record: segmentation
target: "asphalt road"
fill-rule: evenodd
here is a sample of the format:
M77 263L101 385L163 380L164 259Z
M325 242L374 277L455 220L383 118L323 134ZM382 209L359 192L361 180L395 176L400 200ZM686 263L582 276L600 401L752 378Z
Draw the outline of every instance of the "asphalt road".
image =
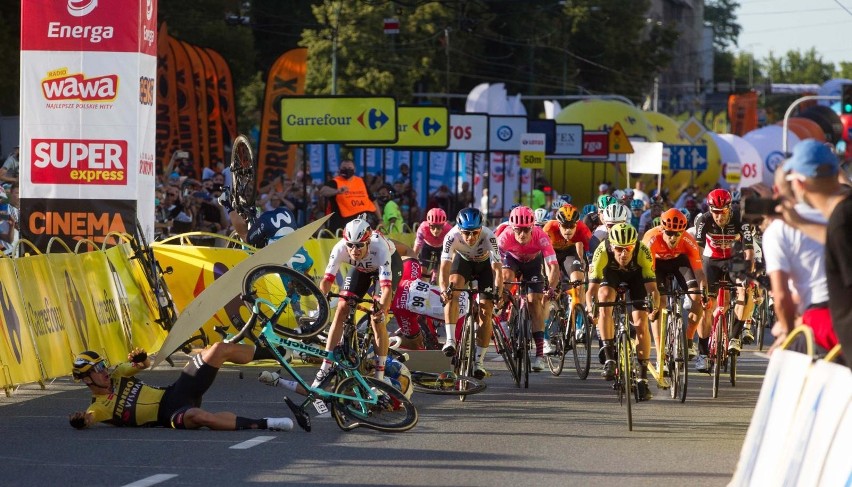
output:
M667 391L656 391L652 401L634 406L634 431L627 430L625 409L596 369L582 382L568 365L560 378L545 372L532 375L529 390L515 388L501 362L490 361L493 376L487 380L488 389L462 403L454 397L414 394L420 417L418 425L408 433L390 434L360 429L343 433L332 419L315 418L312 432L237 431L227 432L124 428L101 425L80 432L68 426L67 413L87 407L88 389L67 379L58 379L41 391L37 386L20 387L12 398L0 397L0 485L30 486L89 485L245 485L254 484L331 485L482 486L647 485L723 486L732 477L768 360L748 347L739 360L739 378L736 388L724 381L718 399L711 399L710 376L692 373L685 405L670 399ZM230 410L247 417L290 416L281 399L285 390L261 385L254 379L262 367L224 367L203 403L208 410ZM180 371L167 367L141 373L148 384L165 385L175 379ZM315 369L306 367L299 370L310 376Z

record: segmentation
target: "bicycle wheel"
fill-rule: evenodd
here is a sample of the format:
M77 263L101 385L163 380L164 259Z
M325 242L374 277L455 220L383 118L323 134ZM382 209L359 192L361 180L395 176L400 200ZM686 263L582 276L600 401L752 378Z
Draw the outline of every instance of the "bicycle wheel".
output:
M512 378L517 384L519 380L515 365L513 347L508 336L507 326L503 324L496 316L492 316L492 335L497 352L501 355Z
M572 342L573 344L572 349L576 370L579 378L585 380L588 376L590 369L592 350L593 328L588 318L582 305L575 304L573 314L573 324L570 328L575 332L575 338ZM577 335L576 330L581 330L581 340L576 339Z
M712 397L717 398L718 396L719 382L724 360L724 348L727 345L722 343L723 339L723 334L722 330L726 326L724 316L721 312L716 319L713 326L713 345L715 348L712 370L713 377L712 380Z
M244 135L240 134L235 138L232 148L230 167L232 175L232 184L231 199L232 206L239 214L243 216L247 215L249 210L255 207L257 181L256 176L256 162L248 138Z
M475 338L474 329L476 317L472 312L465 320L463 327L461 336L457 351L455 363L455 372L456 376L472 376L475 362ZM466 395L459 395L461 401L465 401Z
M350 376L339 381L334 393L347 396L347 398L332 398L331 403L333 416L341 429L348 431L358 427L363 427L385 432L404 432L415 426L418 420L418 413L415 407L404 394L389 384L371 377L362 377L369 390L354 376ZM367 403L370 397L370 388L378 397L378 404Z
M765 297L761 304L755 307L755 310L753 314L753 323L755 334L755 340L757 343L759 352L763 350L763 345L767 315L767 309L768 297Z
M151 292L145 293L144 297L149 304L150 310L158 312L156 321L165 331L170 331L177 318L178 313L164 277L164 273L171 272L170 268L164 271L155 257L153 251L148 243L138 218L135 222L135 234L130 241L131 248L133 255L129 258L138 262Z
M523 361L522 357L524 352L523 328L518 311L513 311L510 317L510 326L509 330L512 347L512 357L514 364L514 369L516 374L515 381L517 387L521 386L523 374Z
M633 367L629 341L631 341L627 333L623 332L618 335L618 364L619 374L621 378L620 383L623 393L626 398L627 422L629 431L632 431L632 408L633 382L632 371Z
M558 309L555 308L550 310L549 316L547 319L547 335L555 350L553 354L545 356L549 368L553 376L559 376L563 370L565 358L565 344L570 342L565 342L567 320L564 316L564 311L560 312L564 308Z
M260 315L262 324L270 323L277 334L292 338L305 339L314 337L327 327L329 312L329 303L317 286L310 278L291 268L281 265L263 265L250 270L246 275L243 282L243 300L250 309L255 309Z
M411 379L416 392L438 395L456 395L461 396L479 393L486 389L486 383L469 376L459 376L452 372L437 373L417 371L411 371Z
M528 388L529 384L529 377L531 364L531 360L529 356L530 342L530 319L528 310L525 305L518 311L519 342L520 352L521 352L517 358L519 365L519 371L521 371L521 377L523 382L524 388Z
M689 366L687 341L685 338L685 324L679 314L675 322L673 346L673 356L671 362L674 366L670 370L672 373L672 382L671 393L673 399L679 399L681 403L685 402L688 383L688 364Z

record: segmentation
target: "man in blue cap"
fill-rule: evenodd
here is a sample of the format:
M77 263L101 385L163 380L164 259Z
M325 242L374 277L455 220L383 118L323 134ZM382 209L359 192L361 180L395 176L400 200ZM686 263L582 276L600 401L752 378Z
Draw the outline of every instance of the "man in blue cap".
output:
M785 180L790 183L796 201L784 200L778 208L784 221L813 239L825 244L825 265L829 296L829 308L833 325L842 349L846 351L847 363L852 365L849 359L852 347L852 294L852 227L852 192L848 186L841 184L839 161L829 146L812 139L807 139L796 145L791 156L784 164L782 168L786 175ZM827 225L811 222L802 218L794 208L796 202L805 203L821 212L828 220Z

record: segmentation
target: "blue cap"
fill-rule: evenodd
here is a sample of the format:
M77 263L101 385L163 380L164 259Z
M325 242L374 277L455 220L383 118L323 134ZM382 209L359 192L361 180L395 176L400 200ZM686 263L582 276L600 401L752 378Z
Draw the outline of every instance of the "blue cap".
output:
M815 178L836 176L839 171L839 163L837 157L827 145L813 139L807 139L797 144L793 149L792 156L783 164L783 170L800 174L808 178Z

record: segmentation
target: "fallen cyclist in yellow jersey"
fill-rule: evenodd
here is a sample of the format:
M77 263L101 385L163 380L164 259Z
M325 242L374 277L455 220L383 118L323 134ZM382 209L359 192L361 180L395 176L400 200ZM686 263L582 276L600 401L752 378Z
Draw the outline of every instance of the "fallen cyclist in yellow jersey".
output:
M76 356L73 366L73 376L75 380L85 382L92 394L92 402L86 411L78 411L68 416L71 426L81 429L99 422L120 426L169 427L175 429L195 429L206 427L212 430L266 429L286 432L293 428L293 421L289 418L272 418L252 419L238 416L231 412L209 412L200 408L203 395L212 384L222 364L227 361L238 364L245 364L252 360L255 346L250 345L222 343L216 343L196 356L187 363L178 379L167 387L149 386L135 377L138 372L151 366L151 359L144 350L137 348L128 353L128 362L119 364L111 373L105 360L93 351L82 352Z

